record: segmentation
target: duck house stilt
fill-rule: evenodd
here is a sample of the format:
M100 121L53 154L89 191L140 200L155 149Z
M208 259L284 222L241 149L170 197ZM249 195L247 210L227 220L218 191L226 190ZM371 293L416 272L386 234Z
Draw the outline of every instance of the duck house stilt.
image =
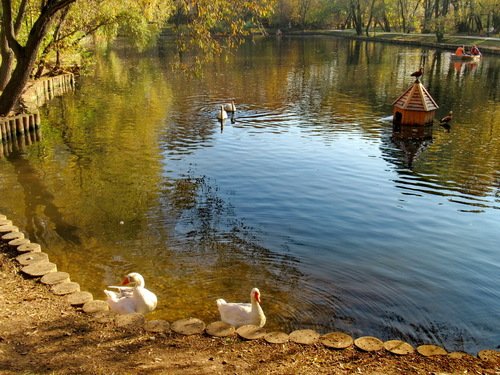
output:
M418 79L408 88L408 89L393 102L393 121L395 124L406 125L427 125L433 123L435 112L439 107L432 97Z

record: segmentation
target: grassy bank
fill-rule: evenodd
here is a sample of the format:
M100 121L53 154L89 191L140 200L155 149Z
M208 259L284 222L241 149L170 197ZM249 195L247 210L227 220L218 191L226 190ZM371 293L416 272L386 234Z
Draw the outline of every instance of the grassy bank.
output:
M328 35L361 40L383 42L427 47L443 49L453 51L460 45L464 45L469 47L473 45L477 45L483 54L489 54L500 55L500 38L492 37L471 36L461 35L447 35L442 43L437 43L435 34L408 34L388 32L370 32L368 37L365 35L359 36L352 30L306 30L304 31L297 31L287 32L288 35Z

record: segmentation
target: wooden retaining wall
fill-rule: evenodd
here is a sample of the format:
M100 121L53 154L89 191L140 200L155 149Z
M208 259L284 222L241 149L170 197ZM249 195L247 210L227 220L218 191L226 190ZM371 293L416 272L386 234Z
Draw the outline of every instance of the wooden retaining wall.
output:
M17 137L11 141L4 142L0 141L0 160L4 157L9 157L12 153L22 152L28 147L37 142L41 140L41 133L39 128L37 128L33 131L26 132L21 135L17 135Z
M33 82L33 84L26 89L21 99L29 106L33 106L40 107L50 100L57 96L60 96L75 89L75 79L73 73L66 73L56 76L42 78Z
M31 131L33 131L39 127L41 123L40 120L40 116L38 112L27 114L22 114L12 117L0 117L0 141L6 142L14 140L18 135L22 135Z
M38 108L56 96L60 96L66 93L74 91L75 87L75 79L73 73L65 73L57 76L42 78L31 83L24 92L21 98L21 102L26 105L31 113L20 114L12 117L0 117L0 159L5 151L17 146L22 147L40 139L40 134L38 130L41 124L41 120ZM22 137L30 132L35 134Z

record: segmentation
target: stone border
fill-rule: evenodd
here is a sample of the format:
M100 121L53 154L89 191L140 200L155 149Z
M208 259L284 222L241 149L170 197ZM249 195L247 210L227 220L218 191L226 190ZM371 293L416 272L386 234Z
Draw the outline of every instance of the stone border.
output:
M451 358L459 358L467 353L453 352L449 353L444 348L430 344L423 344L416 348L405 342L398 340L389 340L384 342L373 336L362 336L355 339L343 332L333 332L322 335L310 329L297 330L288 334L284 332L268 331L264 328L250 325L242 326L237 329L223 322L213 322L207 325L202 321L196 318L189 318L177 320L171 324L164 320L155 320L147 321L143 314L136 313L125 315L119 315L109 310L108 302L101 300L94 300L91 293L80 290L79 284L70 281L69 274L57 271L57 266L49 261L48 254L42 253L39 245L29 242L33 251L26 251L26 243L19 245L19 228L9 224L6 216L0 213L0 221L4 220L4 224L0 223L0 234L1 242L7 243L8 247L17 251L20 255L16 257L17 262L22 266L21 271L25 276L33 278L46 285L53 294L66 298L67 303L76 308L80 308L84 313L92 315L95 321L102 323L113 322L116 327L130 329L141 329L151 333L161 333L174 332L181 335L207 335L214 338L232 336L236 334L243 340L261 340L273 345L279 345L288 342L294 342L300 345L318 345L331 350L340 350L355 348L361 351L385 352L400 356L416 353L426 357L446 355ZM500 360L500 350L481 350L478 354L479 359L487 361L494 360Z

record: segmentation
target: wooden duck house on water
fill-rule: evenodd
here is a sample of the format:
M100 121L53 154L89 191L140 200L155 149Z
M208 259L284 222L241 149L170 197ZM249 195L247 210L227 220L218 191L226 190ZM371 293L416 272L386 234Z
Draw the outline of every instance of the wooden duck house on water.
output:
M408 88L408 89L393 102L393 123L400 125L427 125L433 123L435 112L439 107L432 97L418 79Z

